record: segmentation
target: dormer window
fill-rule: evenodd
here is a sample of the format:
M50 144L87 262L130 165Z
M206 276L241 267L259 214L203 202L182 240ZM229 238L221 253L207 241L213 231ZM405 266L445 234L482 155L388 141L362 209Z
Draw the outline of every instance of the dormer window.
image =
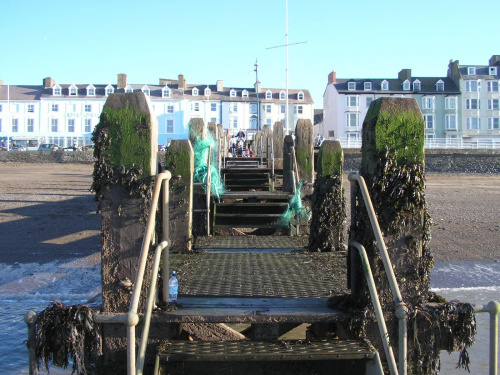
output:
M141 90L144 94L145 93L146 96L150 96L150 90L148 86L146 85L144 85Z
M497 75L497 67L489 67L489 75Z
M69 88L68 91L69 89L69 95L72 96L77 96L77 92L78 90L76 86L77 85L72 84Z
M356 82L348 82L348 90L356 90Z
M421 91L421 83L418 79L413 82L413 91Z
M476 75L476 67L468 67L468 75Z
M441 80L439 80L436 84L436 91L444 91L444 82Z
M384 91L388 91L389 89L389 84L387 80L383 80L381 83L381 90Z
M162 97L165 98L170 98L171 96L171 91L168 86L165 86L162 90Z
M57 84L55 84L52 88L53 92L53 96L61 96L61 86Z
M299 101L303 101L304 99L304 94L301 90L298 94L298 99Z
M236 97L236 90L232 89L230 91L230 97Z
M249 96L249 92L247 90L243 90L242 95L242 97L248 98Z
M108 84L105 88L105 95L108 96L114 93L114 87L110 84Z
M193 88L192 93L193 96L198 96L199 94L199 90L197 88Z
M133 89L131 85L130 84L126 84L128 85L126 86L124 91L126 92L124 93L132 93L133 91Z
M265 99L267 100L271 100L272 98L272 92L269 90L267 90L265 95Z
M282 90L279 95L279 99L282 100L286 100L286 92L283 90Z
M87 85L86 91L87 89L87 96L95 96L96 92L95 85L94 87L91 83L88 87Z
M407 91L410 90L410 82L409 80L405 80L403 83L403 90Z
M367 91L371 91L372 89L372 82L364 82L364 90Z
M211 94L211 89L207 87L207 88L204 89L204 96L210 96Z

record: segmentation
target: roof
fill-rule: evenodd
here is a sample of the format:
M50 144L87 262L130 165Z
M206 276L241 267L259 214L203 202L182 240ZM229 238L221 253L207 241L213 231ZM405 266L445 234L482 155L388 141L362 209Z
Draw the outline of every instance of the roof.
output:
M314 125L315 125L322 122L323 120L323 110L321 109L314 109Z
M471 78L473 77L478 78L482 78L499 79L500 77L500 67L496 67L497 73L496 75L491 75L489 74L489 70L490 66L465 65L464 66L460 65L459 66L459 72L463 79L464 78ZM474 75L469 75L468 72L468 67L472 67L476 68L476 74Z
M3 100L8 100L6 99L21 101L28 101L39 100L41 96L42 92L42 86L16 85L0 85L0 99Z
M450 78L446 77L411 77L410 82L410 90L404 90L402 85L404 81L400 79L385 79L381 78L373 79L366 78L362 79L338 79L334 85L337 91L343 94L354 93L358 93L362 92L366 94L373 93L396 94L437 94L460 94L460 90ZM444 81L444 91L436 91L436 85L439 80ZM421 84L421 91L413 91L413 83L418 80ZM348 90L348 82L356 82L356 90ZM364 90L364 82L372 82L372 90ZM381 90L381 83L386 80L389 86L387 90Z

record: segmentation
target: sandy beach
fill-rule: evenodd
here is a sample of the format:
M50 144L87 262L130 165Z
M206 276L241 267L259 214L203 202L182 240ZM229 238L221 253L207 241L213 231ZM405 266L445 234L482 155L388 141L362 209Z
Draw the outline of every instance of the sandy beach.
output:
M98 256L100 249L100 217L95 213L96 207L90 188L93 166L78 164L32 164L2 163L0 167L0 262L5 263L50 262L50 261ZM500 175L458 174L431 174L426 175L427 185L426 195L430 214L433 220L431 248L436 261L449 260L500 260L499 246L500 234Z

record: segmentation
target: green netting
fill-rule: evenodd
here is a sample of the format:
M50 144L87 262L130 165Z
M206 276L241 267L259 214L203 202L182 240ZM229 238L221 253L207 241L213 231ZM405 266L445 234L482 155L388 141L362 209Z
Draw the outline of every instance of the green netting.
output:
M212 155L210 168L211 184L211 191L217 198L220 203L220 195L226 191L221 178L216 161L217 150L216 149L216 143L212 136L208 134L205 139L200 139L197 135L194 147L194 182L206 183L207 180L208 170L207 164L210 147L212 147ZM205 185L203 188L206 189Z
M293 224L308 224L311 216L311 214L309 210L303 206L301 196L302 183L301 182L295 194L290 201L289 207L286 211L281 218L280 225L284 227L288 227L293 221Z

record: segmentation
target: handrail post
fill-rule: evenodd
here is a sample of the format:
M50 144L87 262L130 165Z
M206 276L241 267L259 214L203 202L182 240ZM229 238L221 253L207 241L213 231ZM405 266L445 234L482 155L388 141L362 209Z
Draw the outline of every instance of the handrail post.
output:
M210 236L210 211L211 189L211 168L212 150L212 146L210 146L207 161L207 170L206 189L206 193L207 215L207 236Z
M500 303L494 301L490 301L487 306L490 314L490 356L489 360L490 370L490 375L497 375L498 357L498 316L500 312Z
M28 351L28 355L29 375L38 375L38 370L36 356L36 326L37 316L36 312L32 311L28 311L24 316L24 320L27 325L28 331L28 339L27 343Z
M163 221L162 224L163 236L162 241L168 241L170 247L169 217L169 179L163 181L163 212L162 217ZM163 300L168 306L169 290L170 267L169 260L169 252L167 247L167 251L164 252L163 259Z

